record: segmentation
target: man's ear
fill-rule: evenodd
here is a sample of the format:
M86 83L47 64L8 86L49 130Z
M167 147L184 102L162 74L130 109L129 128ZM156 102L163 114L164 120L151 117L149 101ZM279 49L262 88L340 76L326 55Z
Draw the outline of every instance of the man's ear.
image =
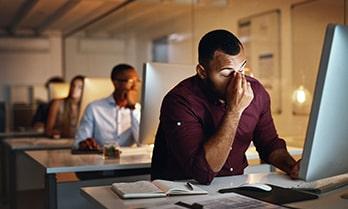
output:
M207 73L204 67L200 64L199 63L196 67L196 71L198 75L201 79L205 79L207 77Z

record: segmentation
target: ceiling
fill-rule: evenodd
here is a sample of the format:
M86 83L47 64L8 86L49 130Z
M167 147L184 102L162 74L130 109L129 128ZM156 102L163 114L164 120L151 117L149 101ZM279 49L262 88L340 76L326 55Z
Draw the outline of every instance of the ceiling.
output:
M111 36L126 32L124 31L138 33L163 22L169 22L174 18L186 14L191 11L192 3L197 3L199 0L0 0L0 37L10 37L41 36L51 32L56 32L60 33L65 37L75 34L82 31L89 35L102 34L107 34ZM201 0L201 2L208 2L212 0Z
M0 0L0 32L1 36L39 36L51 31L56 31L60 32L64 35L69 35L81 29L86 25L93 23L132 2L133 1L119 0Z

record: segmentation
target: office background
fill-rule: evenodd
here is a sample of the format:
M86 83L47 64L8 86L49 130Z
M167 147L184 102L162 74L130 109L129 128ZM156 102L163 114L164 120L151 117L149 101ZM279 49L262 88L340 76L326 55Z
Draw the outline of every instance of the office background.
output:
M181 0L138 0L134 1L114 0L105 1L97 0L67 1L60 1L7 1L1 1L0 50L0 96L1 106L6 107L6 117L0 117L3 129L10 131L14 129L14 108L16 104L25 104L34 110L36 100L48 100L44 84L49 77L57 75L63 76L67 81L77 74L83 74L90 77L109 77L110 70L117 63L126 62L136 66L140 73L144 62L152 61L191 65L197 63L197 46L201 36L212 29L223 28L231 31L240 36L246 47L248 55L248 66L255 77L263 81L271 94L275 122L280 135L284 137L290 145L302 146L307 125L310 101L314 86L319 63L322 44L326 25L330 23L348 24L348 0ZM23 7L27 12L21 20L16 13ZM293 98L296 92L302 86L300 102Z

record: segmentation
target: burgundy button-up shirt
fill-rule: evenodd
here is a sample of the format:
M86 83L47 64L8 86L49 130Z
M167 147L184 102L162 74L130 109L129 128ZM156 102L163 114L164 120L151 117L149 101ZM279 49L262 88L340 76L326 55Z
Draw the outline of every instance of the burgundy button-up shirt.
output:
M251 84L254 94L254 98L251 103L244 111L241 116L233 144L228 157L222 169L218 172L213 172L205 158L204 144L217 130L221 122L226 111L224 103L220 101L206 86L198 76L193 76L181 82L166 95L162 103L160 118L160 123L157 131L152 160L151 179L166 179L171 180L190 179L192 178L203 184L209 184L215 176L222 176L243 174L244 169L248 164L245 154L252 140L256 147L261 159L267 162L268 157L271 152L277 149L286 149L285 141L278 137L271 114L270 105L270 97L264 88L258 81L248 76L247 79Z

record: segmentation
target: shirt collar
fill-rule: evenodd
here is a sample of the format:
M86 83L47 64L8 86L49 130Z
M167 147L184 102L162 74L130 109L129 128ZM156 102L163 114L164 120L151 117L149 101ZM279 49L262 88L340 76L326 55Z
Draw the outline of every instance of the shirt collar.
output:
M106 100L108 103L109 104L115 106L116 106L116 102L113 96L113 94L112 94L106 98Z

